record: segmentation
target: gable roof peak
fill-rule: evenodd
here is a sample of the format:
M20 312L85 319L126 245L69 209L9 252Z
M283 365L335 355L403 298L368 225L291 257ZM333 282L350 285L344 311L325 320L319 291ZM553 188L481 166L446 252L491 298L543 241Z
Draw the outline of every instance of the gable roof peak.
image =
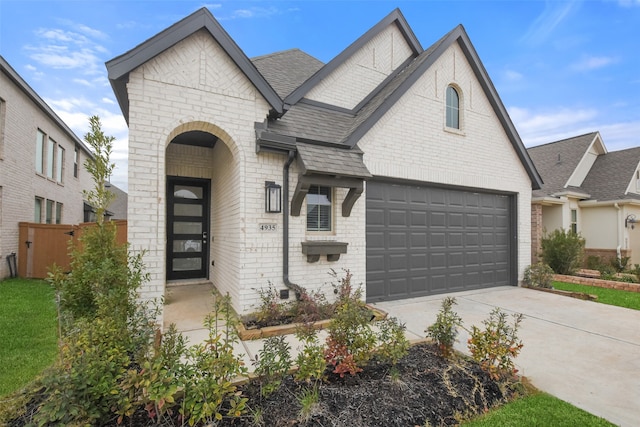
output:
M319 82L326 77L377 35L390 26L395 23L415 56L419 55L423 50L422 46L404 17L399 8L396 8L384 18L372 27L365 33L319 70L306 81L284 99L285 105L294 105L298 102Z
M219 23L208 9L203 7L125 53L112 59L105 64L108 71L108 77L126 121L128 122L129 111L128 94L126 87L130 72L202 29L206 29L209 33L255 87L271 107L272 113L282 114L283 108L282 100L241 49Z

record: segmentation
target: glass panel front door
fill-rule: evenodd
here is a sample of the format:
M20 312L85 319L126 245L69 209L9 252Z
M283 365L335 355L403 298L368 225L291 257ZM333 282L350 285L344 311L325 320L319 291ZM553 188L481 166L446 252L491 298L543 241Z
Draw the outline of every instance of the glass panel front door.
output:
M167 280L195 278L208 278L207 266L208 262L209 200L209 180L172 177L167 177Z

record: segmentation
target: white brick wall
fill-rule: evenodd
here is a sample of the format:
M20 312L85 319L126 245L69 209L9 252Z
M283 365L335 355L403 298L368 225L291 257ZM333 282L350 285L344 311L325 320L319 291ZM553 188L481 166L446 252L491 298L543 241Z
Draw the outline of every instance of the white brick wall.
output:
M531 183L523 167L458 45L454 44L440 58L358 143L364 153L365 163L373 175L513 192L517 193L518 219L518 253L520 278L524 269L530 262L530 211ZM445 90L449 84L454 84L461 89L462 123L461 134L444 130L445 116Z
M392 24L385 30L381 32L350 58L343 63L305 95L306 98L350 109L354 108L361 101L401 64L412 55L412 51L396 25Z
M264 182L274 181L282 186L284 155L255 153L254 123L265 120L269 107L250 82L206 32L198 32L131 72L128 85L130 106L129 173L129 237L134 249L147 249L146 264L151 274L151 281L143 290L144 298L157 298L164 294L166 272L165 175L211 178L211 259L216 265L209 268L211 280L219 290L232 296L235 309L241 313L251 311L259 300L256 290L270 283L282 290L282 237L283 215L264 213ZM520 271L530 257L529 229L530 181L459 48L455 44L364 137L359 144L365 152L365 162L374 175L518 192L519 244ZM366 215L365 194L358 200L348 218L342 217L340 208L348 190L336 189L334 195L334 230L328 234L306 232L306 205L302 205L302 215L290 218L290 281L312 290L323 288L331 296L329 271L351 270L355 284L364 284L366 277ZM317 99L348 107L354 105L410 54L393 25L371 42L331 76L332 84L313 91ZM328 262L324 256L317 263L308 263L300 248L304 240L332 240L348 243L348 251L336 262ZM455 83L461 90L463 107L463 134L444 131L444 93L448 83ZM175 136L190 130L208 131L220 138L213 149L168 145ZM290 198L295 187L299 171L295 161L290 170ZM259 231L260 223L276 224L277 232ZM354 79L371 85L353 85Z
M76 224L83 221L83 204L82 189L92 189L93 184L90 176L82 166L88 155L79 149L79 178L73 177L75 141L71 138L32 101L24 93L16 84L0 71L0 97L4 105L2 109L3 113L0 117L2 131L0 144L3 148L0 157L0 188L2 188L2 198L0 205L0 279L7 277L9 272L5 257L12 252L18 253L19 241L18 222L34 222L35 196L63 204L62 224ZM63 182L59 183L35 172L36 133L39 128L65 150Z

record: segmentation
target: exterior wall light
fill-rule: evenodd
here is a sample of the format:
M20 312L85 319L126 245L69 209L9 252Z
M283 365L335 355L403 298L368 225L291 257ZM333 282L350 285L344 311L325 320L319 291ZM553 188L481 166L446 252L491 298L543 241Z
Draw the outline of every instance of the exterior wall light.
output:
M281 202L281 186L271 181L265 181L265 212L270 213L280 213L282 205Z
M632 230L634 229L634 225L637 221L635 215L633 214L629 214L625 219L625 228L628 228L629 224L630 225Z

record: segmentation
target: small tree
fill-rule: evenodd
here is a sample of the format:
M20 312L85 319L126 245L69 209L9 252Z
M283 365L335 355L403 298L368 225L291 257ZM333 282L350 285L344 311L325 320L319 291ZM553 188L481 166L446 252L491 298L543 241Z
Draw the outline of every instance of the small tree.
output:
M550 266L556 274L573 274L581 265L583 258L585 241L579 234L561 229L556 229L550 235L546 235L541 239L542 255L543 262Z

